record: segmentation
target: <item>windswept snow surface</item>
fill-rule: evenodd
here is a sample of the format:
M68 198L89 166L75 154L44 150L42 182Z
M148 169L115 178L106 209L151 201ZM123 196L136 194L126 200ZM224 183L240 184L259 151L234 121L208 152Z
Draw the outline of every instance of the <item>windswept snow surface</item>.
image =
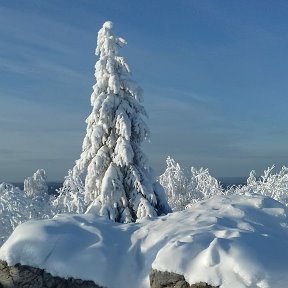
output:
M14 232L0 250L0 258L7 261L11 265L19 263L46 269L51 274L64 277L70 276L94 281L98 284L110 288L126 287L137 288L149 288L149 275L151 268L183 274L190 284L202 281L225 288L255 287L266 288L280 288L287 287L288 279L288 237L287 208L278 202L269 198L253 194L238 196L217 196L192 205L185 211L177 212L161 217L143 219L137 223L125 224L115 223L93 215L59 215L50 220L30 221L17 227Z

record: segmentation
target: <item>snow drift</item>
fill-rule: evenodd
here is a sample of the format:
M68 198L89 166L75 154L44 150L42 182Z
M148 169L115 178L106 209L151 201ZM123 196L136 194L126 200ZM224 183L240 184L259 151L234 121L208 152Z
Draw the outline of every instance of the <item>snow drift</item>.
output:
M146 288L150 286L148 276L152 268L163 271L175 272L183 275L190 284L202 281L223 288L257 287L262 288L285 288L288 281L288 237L287 208L280 203L270 198L259 195L252 195L216 196L192 205L186 210L159 217L143 219L136 223L124 224L115 223L95 215L59 215L50 220L30 221L17 227L14 232L0 250L0 258L12 265L19 263L45 269L55 276L80 278L86 280L92 280L99 285L111 288L117 287Z

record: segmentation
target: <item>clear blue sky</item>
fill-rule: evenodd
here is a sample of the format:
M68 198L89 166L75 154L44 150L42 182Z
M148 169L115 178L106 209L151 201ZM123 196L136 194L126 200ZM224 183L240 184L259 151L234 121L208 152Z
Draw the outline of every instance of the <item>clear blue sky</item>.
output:
M150 116L148 121L151 131L151 142L143 146L157 175L163 172L166 158L169 154L184 166L208 167L213 176L247 176L250 170L256 169L259 173L270 164L288 165L288 99L288 1L258 0L251 1L211 0L138 0L105 1L95 0L0 0L0 181L22 181L39 167L47 170L48 180L62 180L80 154L86 126L84 121L91 111L90 100L94 78L96 35L105 20L113 21L116 34L126 39L129 44L121 51L130 65L134 78L144 90L144 104Z

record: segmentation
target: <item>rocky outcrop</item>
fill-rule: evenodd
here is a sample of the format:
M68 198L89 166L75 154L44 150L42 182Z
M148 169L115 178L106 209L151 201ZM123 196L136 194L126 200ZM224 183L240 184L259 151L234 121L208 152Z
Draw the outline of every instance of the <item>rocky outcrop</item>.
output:
M212 286L206 283L202 282L190 285L191 284L187 283L183 275L180 275L175 273L165 272L154 270L150 273L150 287L153 288L217 288L216 286Z
M0 260L0 288L104 288L97 285L92 281L86 281L72 278L64 279L59 277L55 277L41 269L35 268L25 265L16 264L15 266L8 266L6 262ZM153 270L150 274L150 287L153 288L219 288L202 282L190 285L186 281L183 275L181 275L174 273Z
M14 266L8 266L6 262L0 260L0 288L104 288L97 285L92 281L86 281L72 278L64 279L59 277L55 277L41 269L35 268L29 266L17 264Z

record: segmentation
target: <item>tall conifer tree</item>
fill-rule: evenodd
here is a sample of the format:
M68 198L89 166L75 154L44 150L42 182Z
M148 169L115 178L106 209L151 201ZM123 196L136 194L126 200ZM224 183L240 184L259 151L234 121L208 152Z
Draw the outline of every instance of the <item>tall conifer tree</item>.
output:
M87 125L86 134L83 143L81 157L76 162L73 173L76 178L85 173L85 203L91 203L88 212L93 212L105 216L114 221L127 223L146 216L156 216L169 211L169 207L166 200L165 193L161 185L156 181L150 168L146 157L141 149L141 143L149 137L149 130L143 118L147 116L146 112L142 104L142 90L130 77L130 70L124 58L117 51L126 44L125 40L114 35L112 31L113 23L109 21L104 23L98 34L96 53L100 57L95 66L96 83L93 87L91 98L92 111L86 120Z

